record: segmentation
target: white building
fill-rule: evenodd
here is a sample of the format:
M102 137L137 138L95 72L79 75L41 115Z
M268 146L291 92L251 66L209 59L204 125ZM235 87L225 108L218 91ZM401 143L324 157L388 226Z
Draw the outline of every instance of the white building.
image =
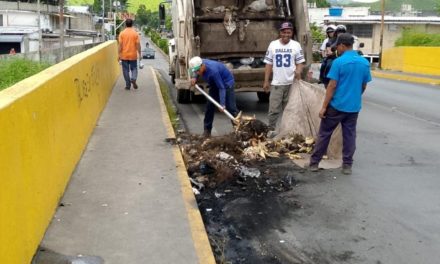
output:
M325 20L330 17L329 10L329 8L310 8L309 6L308 10L309 20L310 23L314 23L318 26L323 27L325 23ZM369 7L344 7L342 11L342 16L347 17L351 17L368 16L369 14Z
M365 54L378 54L380 50L380 39L381 17L377 15L371 16L351 17L346 17L342 16L338 17L327 17L325 20L325 24L342 24L347 26L347 31L357 36L360 42L364 43L365 47L362 49ZM392 48L396 40L401 36L404 29L412 29L421 32L433 34L440 34L440 17L434 17L394 16L384 16L383 49Z
M12 48L18 53L24 53L38 51L39 47L39 22L42 34L42 41L41 46L42 50L56 48L60 46L59 39L61 33L60 28L60 15L58 11L58 6L40 5L40 17L38 17L37 8L37 4L33 3L10 2L0 1L0 39L0 54L8 54ZM98 34L94 29L93 19L91 14L83 13L72 13L70 14L64 14L64 27L66 36L65 39L65 46L78 45L96 42Z

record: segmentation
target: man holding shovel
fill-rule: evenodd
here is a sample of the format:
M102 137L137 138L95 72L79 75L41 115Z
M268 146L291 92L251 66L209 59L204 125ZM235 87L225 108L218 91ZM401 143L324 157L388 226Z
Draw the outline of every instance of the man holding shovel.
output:
M219 109L222 113L225 109L235 117L238 113L235 99L234 86L235 82L232 73L222 63L215 61L201 58L197 56L190 59L189 64L189 68L193 76L191 84L195 86L200 76L209 86L209 95L216 101L220 103L221 107ZM208 101L206 107L204 122L204 136L207 137L211 136L211 132L214 118L215 106L212 102Z

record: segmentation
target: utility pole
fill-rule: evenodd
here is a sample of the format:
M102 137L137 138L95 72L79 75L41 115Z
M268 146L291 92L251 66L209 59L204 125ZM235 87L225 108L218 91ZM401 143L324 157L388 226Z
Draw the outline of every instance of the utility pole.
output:
M385 0L381 0L381 23L380 36L379 53L379 69L382 69L382 61L383 43L383 39L384 27L384 23L385 5Z
M41 58L42 42L42 36L41 19L40 1L41 0L38 0L37 2L37 6L38 24L38 61L41 62Z
M103 22L104 24L105 12L105 0L102 0L102 16Z
M63 61L64 59L64 0L60 0L60 37L60 61Z

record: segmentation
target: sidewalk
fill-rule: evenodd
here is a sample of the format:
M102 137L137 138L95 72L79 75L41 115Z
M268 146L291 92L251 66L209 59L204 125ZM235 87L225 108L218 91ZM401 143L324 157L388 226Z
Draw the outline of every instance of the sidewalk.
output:
M104 263L108 264L215 263L204 226L194 197L178 147L166 142L165 138L175 138L161 97L157 80L151 67L147 67L139 71L139 89L126 91L122 75L115 86L110 99L98 123L86 149L72 177L59 207L34 259L33 264L57 264L61 263L90 264Z

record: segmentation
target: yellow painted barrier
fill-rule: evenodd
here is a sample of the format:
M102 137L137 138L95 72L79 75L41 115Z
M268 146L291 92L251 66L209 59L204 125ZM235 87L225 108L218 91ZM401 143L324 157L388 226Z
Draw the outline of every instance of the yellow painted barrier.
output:
M438 63L440 60L440 47L397 47L388 49L383 52L383 56L382 67L383 69L400 71L408 73L412 73L428 75L433 75L440 76L440 64Z
M30 262L42 238L73 171L78 162L98 119L109 98L113 86L120 74L120 68L117 62L117 42L109 41L51 67L40 73L22 81L11 87L0 92L0 264L24 264Z

